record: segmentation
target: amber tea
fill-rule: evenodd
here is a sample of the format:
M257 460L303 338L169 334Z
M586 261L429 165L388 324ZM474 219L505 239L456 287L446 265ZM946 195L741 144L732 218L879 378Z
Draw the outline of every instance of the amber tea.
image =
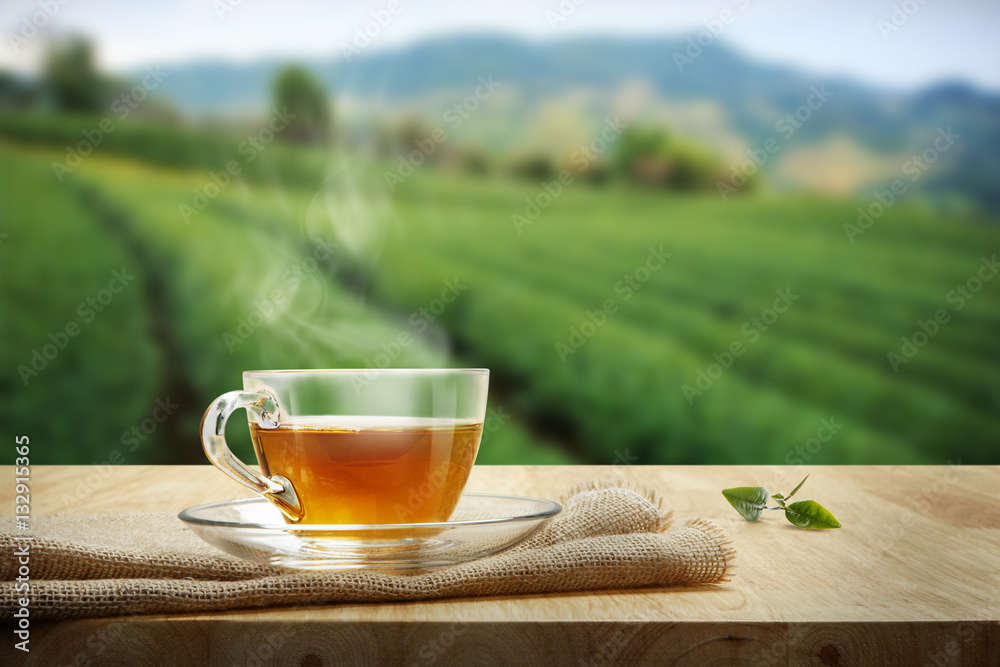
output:
M250 425L253 442L264 476L282 475L289 480L301 499L304 523L369 524L435 522L447 520L457 504L475 460L483 425L451 419L425 419L409 417L298 417L275 428L263 428L255 423Z

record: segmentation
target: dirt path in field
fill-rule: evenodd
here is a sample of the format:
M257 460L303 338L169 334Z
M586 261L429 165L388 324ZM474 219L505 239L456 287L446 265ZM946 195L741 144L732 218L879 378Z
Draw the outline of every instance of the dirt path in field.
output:
M168 283L164 267L160 266L149 245L134 230L127 215L115 206L93 185L77 183L76 188L81 204L92 212L105 229L121 242L122 246L142 272L142 287L150 324L150 336L162 354L163 384L156 394L158 398L177 406L161 424L145 448L157 441L163 443L147 463L189 464L205 462L201 450L197 445L197 428L207 400L203 398L184 373L184 355L172 328L170 318L171 309Z

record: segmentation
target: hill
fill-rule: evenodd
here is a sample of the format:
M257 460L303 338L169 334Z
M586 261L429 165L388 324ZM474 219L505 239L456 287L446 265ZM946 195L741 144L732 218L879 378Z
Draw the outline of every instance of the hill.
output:
M362 115L409 113L437 123L454 100L472 92L480 76L490 76L503 85L503 99L478 112L476 121L462 129L468 139L499 150L537 143L536 136L552 134L533 121L554 105L567 111L554 122L562 126L598 127L607 114L621 112L663 123L706 143L736 162L774 136L780 141L780 153L763 168L769 175L784 169L786 187L810 186L816 179L800 178L801 168L788 168L806 149L814 164L836 169L848 179L841 185L830 183L833 193L870 196L872 190L899 177L905 161L931 148L938 129L950 128L962 138L951 151L935 157L934 164L911 191L959 200L1000 211L1000 196L992 185L1000 179L1000 165L992 158L1000 142L1000 96L957 82L947 82L919 91L882 90L844 78L826 77L749 60L720 42L710 44L688 63L676 57L691 52L687 38L585 38L535 43L492 34L443 38L389 51L363 51L348 62L341 56L306 63L348 108ZM250 64L198 63L175 67L158 92L191 115L265 113L269 100L270 81L281 63L268 61ZM803 109L816 89L829 92L820 109ZM780 128L781 119L797 112L808 120Z

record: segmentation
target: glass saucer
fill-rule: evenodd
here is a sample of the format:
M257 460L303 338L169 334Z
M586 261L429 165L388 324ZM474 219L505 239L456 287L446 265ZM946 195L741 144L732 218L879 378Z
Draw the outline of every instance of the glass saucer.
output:
M225 552L251 561L300 569L418 569L451 565L497 553L523 540L561 511L561 506L553 501L524 497L484 494L463 494L449 521L432 523L350 525L346 524L286 524L280 511L262 497L193 506L179 513L179 518L199 537Z

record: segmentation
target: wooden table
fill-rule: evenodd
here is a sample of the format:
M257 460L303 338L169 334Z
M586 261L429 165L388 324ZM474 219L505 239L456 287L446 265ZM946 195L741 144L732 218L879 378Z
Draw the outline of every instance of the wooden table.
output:
M812 467L482 466L475 469L467 490L555 497L573 482L617 474L659 488L678 519L709 517L729 531L739 554L733 582L715 588L676 588L382 604L354 604L166 616L129 617L32 624L28 665L156 664L282 664L310 667L348 664L465 665L498 664L640 665L805 664L842 665L1000 665L1000 467ZM35 466L31 483L32 515L179 509L195 504L247 496L244 490L207 465L183 467L113 467ZM792 527L775 511L756 523L745 523L718 493L724 487L753 484L788 492L807 472L812 475L796 499L814 498L832 510L845 526L837 531L804 531ZM25 661L8 631L0 647L0 662ZM9 517L14 505L12 480L0 490L0 505Z

